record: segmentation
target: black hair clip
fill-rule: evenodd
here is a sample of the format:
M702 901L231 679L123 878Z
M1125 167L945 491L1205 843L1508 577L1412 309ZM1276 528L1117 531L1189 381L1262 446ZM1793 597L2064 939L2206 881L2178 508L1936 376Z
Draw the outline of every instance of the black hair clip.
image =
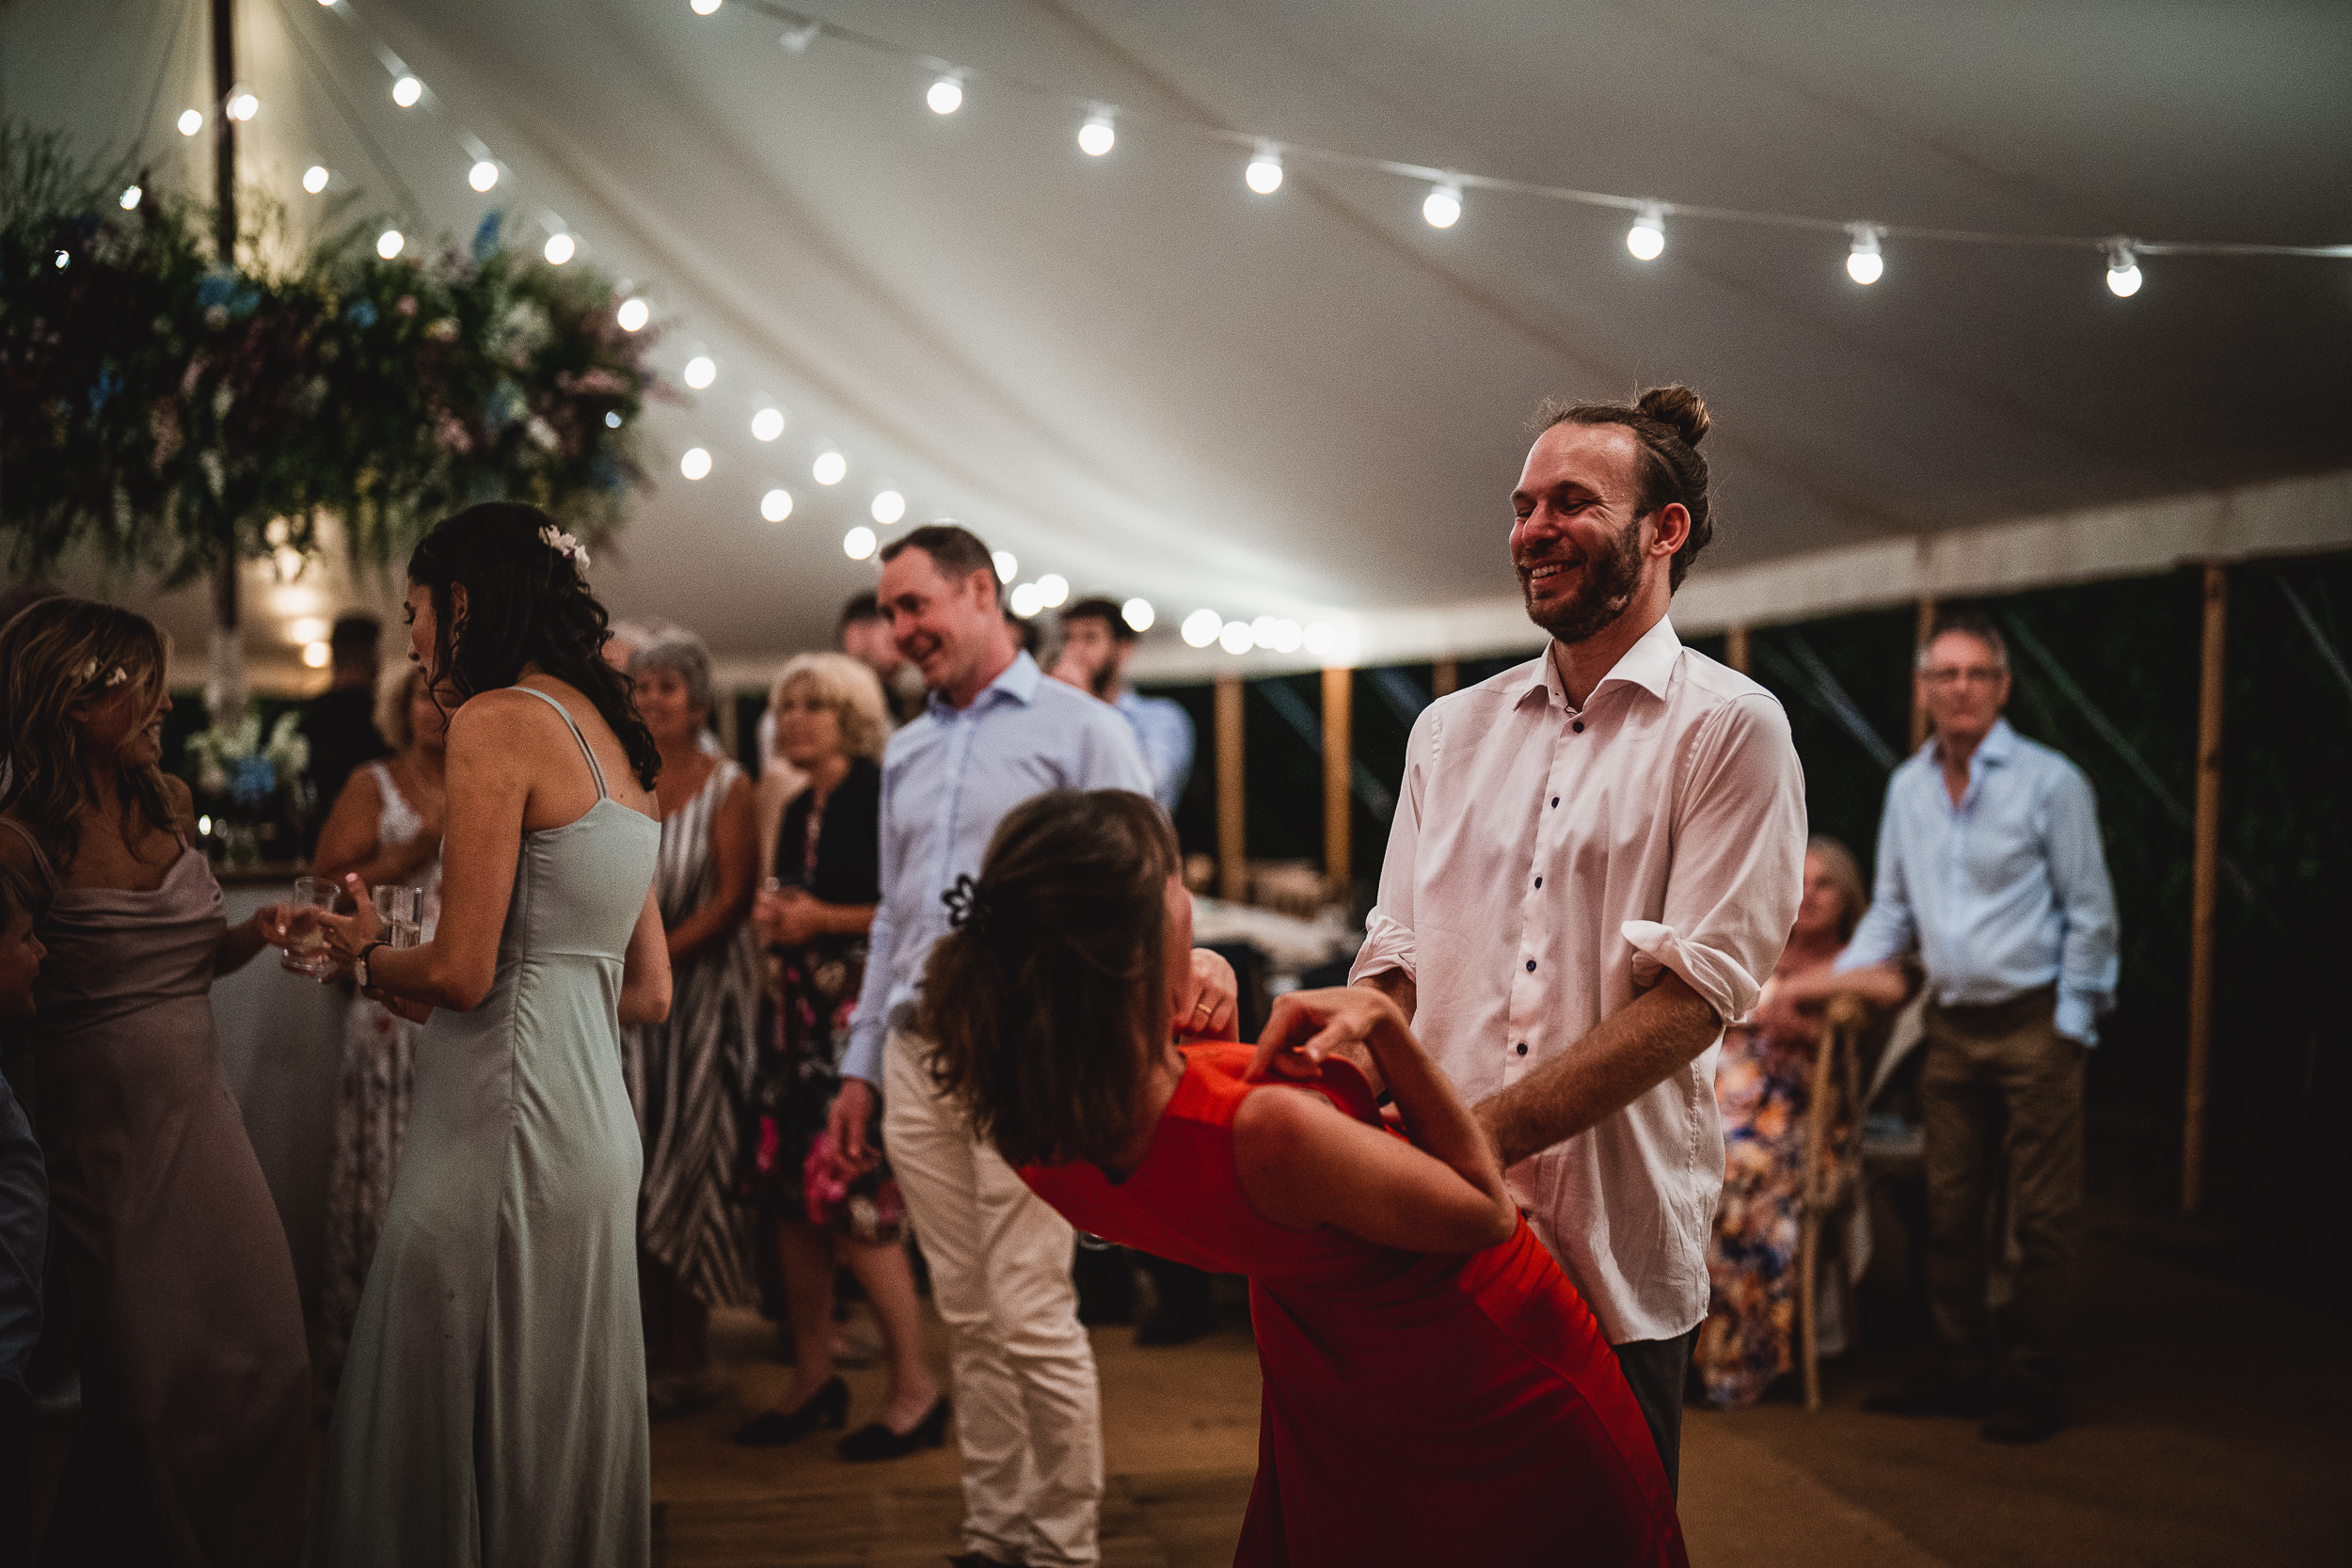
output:
M960 874L952 886L942 894L942 901L948 908L951 927L959 930L984 931L988 927L991 911L991 903L974 878L967 874Z

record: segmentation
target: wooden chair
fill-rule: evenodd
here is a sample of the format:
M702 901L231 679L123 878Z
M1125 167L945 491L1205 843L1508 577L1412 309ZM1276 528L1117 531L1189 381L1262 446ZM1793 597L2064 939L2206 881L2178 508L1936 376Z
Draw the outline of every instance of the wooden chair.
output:
M1860 1126L1864 1116L1863 1055L1873 1021L1870 1008L1853 994L1840 994L1826 1006L1814 1066L1804 1143L1799 1266L1799 1302L1802 1369L1806 1410L1818 1411L1821 1404L1818 1350L1819 1280L1824 1251L1837 1260L1835 1275L1848 1343L1858 1345L1859 1326L1848 1257L1848 1219L1863 1194ZM1849 1130L1842 1148L1836 1146L1835 1136L1841 1120Z

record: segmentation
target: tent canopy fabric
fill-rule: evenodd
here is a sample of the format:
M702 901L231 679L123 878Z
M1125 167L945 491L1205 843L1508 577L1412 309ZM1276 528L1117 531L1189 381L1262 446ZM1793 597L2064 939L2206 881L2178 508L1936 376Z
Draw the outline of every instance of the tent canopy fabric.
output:
M724 654L753 661L828 640L838 605L873 578L841 545L884 488L905 497L907 523L957 517L1039 575L1154 603L1148 654L1165 671L1200 663L1173 629L1194 609L1333 623L1355 658L1422 657L1522 641L1503 542L1529 411L1546 393L1609 398L1680 379L1708 397L1721 531L1685 590L1684 621L1765 620L1875 601L2352 542L2352 261L2150 256L2138 295L2114 298L2096 250L1889 239L1880 283L1849 279L1842 235L1671 218L1658 261L1628 254L1625 213L1473 188L1451 229L1424 224L1418 182L1298 151L1270 197L1244 185L1245 150L1200 127L1545 184L1828 218L2020 233L2329 245L2352 239L2352 32L2335 6L1613 4L1586 0L1184 0L797 1L796 9L909 53L801 33L775 5L732 0L701 17L683 0L237 0L241 75L263 105L242 133L243 177L305 218L302 169L319 162L406 228L464 237L492 206L534 245L556 228L653 303L664 375L707 353L719 377L647 418L654 490L596 574L616 611L691 624ZM16 0L0 8L0 107L97 150L138 147L160 182L206 191L211 143L170 125L212 98L205 0ZM1095 159L1074 140L1081 102L1116 105L1117 146ZM930 113L923 92L943 67L970 71L957 113ZM486 197L468 187L473 138L504 168ZM200 594L169 608L183 647L203 641ZM284 652L284 631L263 611L249 633L257 660ZM330 596L389 601L385 587L330 573ZM787 415L780 439L755 440L750 416L771 404ZM427 86L415 109L390 99L395 66ZM836 486L810 477L822 451L849 459ZM713 454L707 480L679 476L690 445ZM760 497L783 487L791 518L765 522Z

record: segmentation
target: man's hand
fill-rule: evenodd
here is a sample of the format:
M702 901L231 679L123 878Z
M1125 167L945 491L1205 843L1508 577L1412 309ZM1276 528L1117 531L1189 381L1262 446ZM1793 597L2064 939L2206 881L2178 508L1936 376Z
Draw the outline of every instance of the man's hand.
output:
M1211 950L1196 948L1191 951L1191 962L1184 992L1170 999L1174 1031L1184 1038L1238 1040L1238 983L1233 969L1224 958Z
M820 904L805 888L792 887L774 892L762 892L756 896L753 917L755 927L769 944L780 947L803 946L823 934Z
M862 1078L846 1077L828 1115L828 1132L843 1165L853 1174L863 1173L879 1164L880 1152L869 1146L866 1133L874 1104L874 1087Z

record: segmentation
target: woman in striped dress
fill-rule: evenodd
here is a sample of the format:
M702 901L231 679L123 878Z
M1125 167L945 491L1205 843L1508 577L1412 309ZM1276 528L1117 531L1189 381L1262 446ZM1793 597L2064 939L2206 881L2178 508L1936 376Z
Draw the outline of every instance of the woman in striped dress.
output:
M673 1005L665 1022L623 1031L625 1071L644 1138L644 1174L640 1214L640 1266L648 1350L649 1404L657 1418L707 1402L706 1329L710 1307L755 1301L740 1212L728 1196L740 1147L739 1113L755 1051L755 969L752 937L745 925L755 884L756 832L752 786L740 768L702 744L712 705L708 654L692 634L671 632L637 649L628 661L639 710L662 755L657 793L663 821L655 883L674 976Z

